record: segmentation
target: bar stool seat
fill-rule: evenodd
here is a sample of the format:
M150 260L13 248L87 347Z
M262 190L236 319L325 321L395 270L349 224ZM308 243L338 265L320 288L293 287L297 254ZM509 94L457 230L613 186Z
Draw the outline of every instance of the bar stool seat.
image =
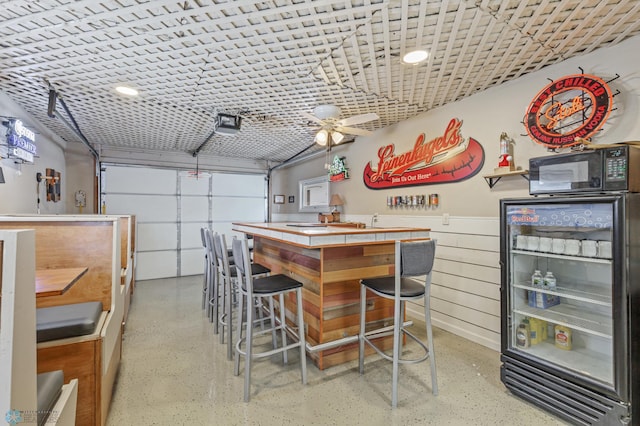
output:
M360 374L364 374L364 355L365 343L372 347L380 356L393 362L392 377L392 407L397 407L397 393L399 364L416 363L429 359L431 367L432 390L433 396L438 394L435 357L430 311L430 291L432 270L435 257L436 240L425 240L407 242L395 241L395 276L361 280L360 326L359 341L359 368ZM365 327L367 306L366 302L367 290L381 297L394 300L394 325L391 334L388 329L366 331ZM425 321L428 344L426 345L404 327L405 309L405 301L416 301L423 298L425 313ZM402 335L406 335L421 346L424 352L422 356L410 359L401 357L402 351ZM374 344L373 339L393 334L393 342L392 355L387 354ZM424 283L415 278L425 276Z
M251 266L251 274L254 276L269 274L272 271L268 268L261 265L256 263L252 263ZM237 277L237 269L236 271L235 265L230 265L230 275L233 277Z
M389 296L389 298L393 298L395 294L395 277L384 277L382 278L378 278L362 280L365 286L371 290L384 295ZM401 278L401 284L400 297L404 298L409 297L420 297L424 295L425 290L424 285L410 278Z
M253 294L258 295L276 293L289 291L303 286L302 284L286 275L279 274L277 275L269 276L254 280L253 285ZM246 292L246 285L242 284L242 289Z
M268 357L282 352L284 363L287 363L287 353L289 349L300 348L300 362L302 381L303 385L307 383L306 364L306 353L305 330L303 316L302 283L286 275L278 274L256 279L246 272L251 271L250 256L246 240L233 239L232 248L238 273L240 296L239 300L238 339L235 347L234 366L234 374L239 376L240 364L240 356L244 356L245 361L244 376L244 401L248 402L250 398L251 368L253 359ZM279 325L273 321L269 330L254 331L253 309L249 305L245 311L243 307L245 300L248 306L255 297L268 297L271 302L274 296L278 296L280 307L280 318ZM281 331L282 344L278 347L274 345L273 349L260 352L255 352L253 348L254 338L257 334L272 333L277 330ZM297 333L289 328L286 323L284 295L290 292L296 292L297 318ZM297 336L297 341L287 344L287 330ZM242 331L243 315L246 315L246 337L242 338ZM244 351L242 347L244 342Z

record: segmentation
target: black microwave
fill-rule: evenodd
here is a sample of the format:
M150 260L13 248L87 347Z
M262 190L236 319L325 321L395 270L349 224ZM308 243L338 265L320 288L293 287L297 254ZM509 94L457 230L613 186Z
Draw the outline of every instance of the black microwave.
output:
M532 158L529 161L529 191L531 195L540 195L609 192L640 192L640 147L634 147L626 145L615 146L586 151Z

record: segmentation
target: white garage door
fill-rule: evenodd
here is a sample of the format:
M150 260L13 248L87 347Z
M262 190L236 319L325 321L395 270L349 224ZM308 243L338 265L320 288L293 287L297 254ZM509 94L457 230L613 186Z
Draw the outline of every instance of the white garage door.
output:
M206 226L227 235L227 240L233 236L232 223L238 221L261 222L266 220L266 184L265 175L255 175L224 173L202 173L197 178L186 171L145 167L102 164L102 200L105 204L107 214L136 214L137 244L136 280L192 275L201 274L203 269L203 251L200 235L200 228Z

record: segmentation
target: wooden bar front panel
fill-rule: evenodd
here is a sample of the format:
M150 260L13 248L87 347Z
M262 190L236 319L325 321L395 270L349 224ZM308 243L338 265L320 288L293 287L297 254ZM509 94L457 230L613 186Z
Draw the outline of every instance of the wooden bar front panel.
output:
M360 279L392 275L394 271L394 243L369 244L316 248L306 248L254 235L254 261L269 267L273 273L286 273L304 284L303 300L307 330L306 338L311 345L332 341L343 337L357 335L359 330ZM319 368L323 369L358 357L357 343L342 347L308 354ZM382 325L393 318L393 302L370 294L368 298L367 319L368 325ZM290 293L287 303L288 318L295 319L295 295Z

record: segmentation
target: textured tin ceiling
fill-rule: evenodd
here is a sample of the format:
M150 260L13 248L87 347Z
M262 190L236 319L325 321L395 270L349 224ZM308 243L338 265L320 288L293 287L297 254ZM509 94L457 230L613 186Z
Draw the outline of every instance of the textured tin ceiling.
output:
M357 127L375 130L594 49L615 44L640 32L640 0L392 0L318 1L120 0L12 0L2 2L0 21L0 89L68 143L80 143L79 136L59 119L47 117L48 90L57 90L83 134L98 151L105 146L127 149L192 152L202 145L214 129L217 113L237 114L243 118L241 131L233 136L214 135L202 149L201 154L279 162L313 145L313 125L299 113L310 112L319 104L333 104L342 108L342 118L375 111L380 119ZM401 62L402 54L419 46L431 52L428 62L412 67ZM139 89L140 97L133 99L115 93L114 86L124 83ZM71 121L59 103L57 109L67 122Z

